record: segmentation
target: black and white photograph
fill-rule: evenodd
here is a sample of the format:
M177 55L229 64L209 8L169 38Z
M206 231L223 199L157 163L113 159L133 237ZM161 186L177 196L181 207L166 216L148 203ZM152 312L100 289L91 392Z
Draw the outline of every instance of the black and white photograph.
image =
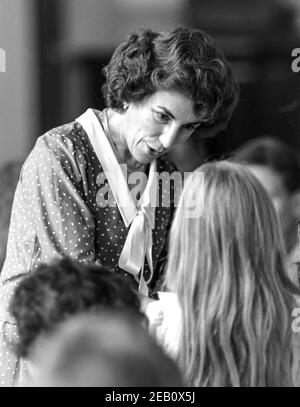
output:
M300 0L0 0L0 386L4 388L100 388L104 404L120 402L134 405L181 402L198 405L201 399L200 388L283 388L300 387Z

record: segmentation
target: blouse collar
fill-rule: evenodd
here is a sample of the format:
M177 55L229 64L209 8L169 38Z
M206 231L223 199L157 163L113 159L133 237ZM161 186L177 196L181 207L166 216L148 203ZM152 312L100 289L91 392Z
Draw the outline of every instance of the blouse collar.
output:
M151 227L154 228L155 216L155 205L152 204L156 201L156 184L155 186L156 161L154 160L150 165L148 178L146 186L139 201L135 203L130 192L125 175L119 162L118 162L111 145L97 116L94 110L90 108L75 120L80 123L85 130L106 176L115 199L119 210L125 225L128 228L140 209L147 206L149 215L151 222Z

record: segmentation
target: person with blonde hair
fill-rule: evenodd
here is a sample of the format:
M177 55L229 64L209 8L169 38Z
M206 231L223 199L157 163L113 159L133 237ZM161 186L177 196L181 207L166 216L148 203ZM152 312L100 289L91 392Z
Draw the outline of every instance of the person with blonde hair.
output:
M158 324L156 331L158 337L177 360L190 386L290 386L295 384L299 360L294 342L296 336L292 330L292 311L296 307L295 297L299 295L299 290L288 278L284 263L285 249L274 207L267 193L258 181L244 165L227 161L207 162L195 171L204 173L204 177L189 177L183 191L171 230L168 261L165 278L166 289L176 294L181 312L176 312L179 338L170 338L167 327L168 321L164 319L164 308L160 308L160 325L156 314L156 323L154 308L159 309L159 302L151 303L148 312L153 325ZM195 191L203 193L204 205L198 217L187 217L188 203L194 199Z

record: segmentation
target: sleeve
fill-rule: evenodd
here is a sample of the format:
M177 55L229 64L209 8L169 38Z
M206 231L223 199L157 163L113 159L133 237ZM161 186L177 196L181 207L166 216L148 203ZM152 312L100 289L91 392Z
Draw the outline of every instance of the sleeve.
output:
M0 372L2 385L12 385L11 380L18 375L17 371L19 364L11 347L17 336L14 322L8 311L10 301L17 283L27 273L37 268L40 263L48 262L55 258L67 256L79 261L90 262L95 262L94 237L94 219L86 203L86 198L88 194L88 187L85 175L82 153L75 149L70 140L59 135L46 135L39 138L32 152L23 166L15 194L9 231L6 260L0 278L0 311L2 331L0 335Z

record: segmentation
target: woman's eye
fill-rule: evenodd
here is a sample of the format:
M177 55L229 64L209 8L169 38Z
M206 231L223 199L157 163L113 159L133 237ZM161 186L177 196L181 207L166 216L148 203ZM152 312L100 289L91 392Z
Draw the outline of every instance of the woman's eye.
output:
M168 115L164 113L160 112L154 112L154 114L155 118L161 122L167 123L170 119Z

